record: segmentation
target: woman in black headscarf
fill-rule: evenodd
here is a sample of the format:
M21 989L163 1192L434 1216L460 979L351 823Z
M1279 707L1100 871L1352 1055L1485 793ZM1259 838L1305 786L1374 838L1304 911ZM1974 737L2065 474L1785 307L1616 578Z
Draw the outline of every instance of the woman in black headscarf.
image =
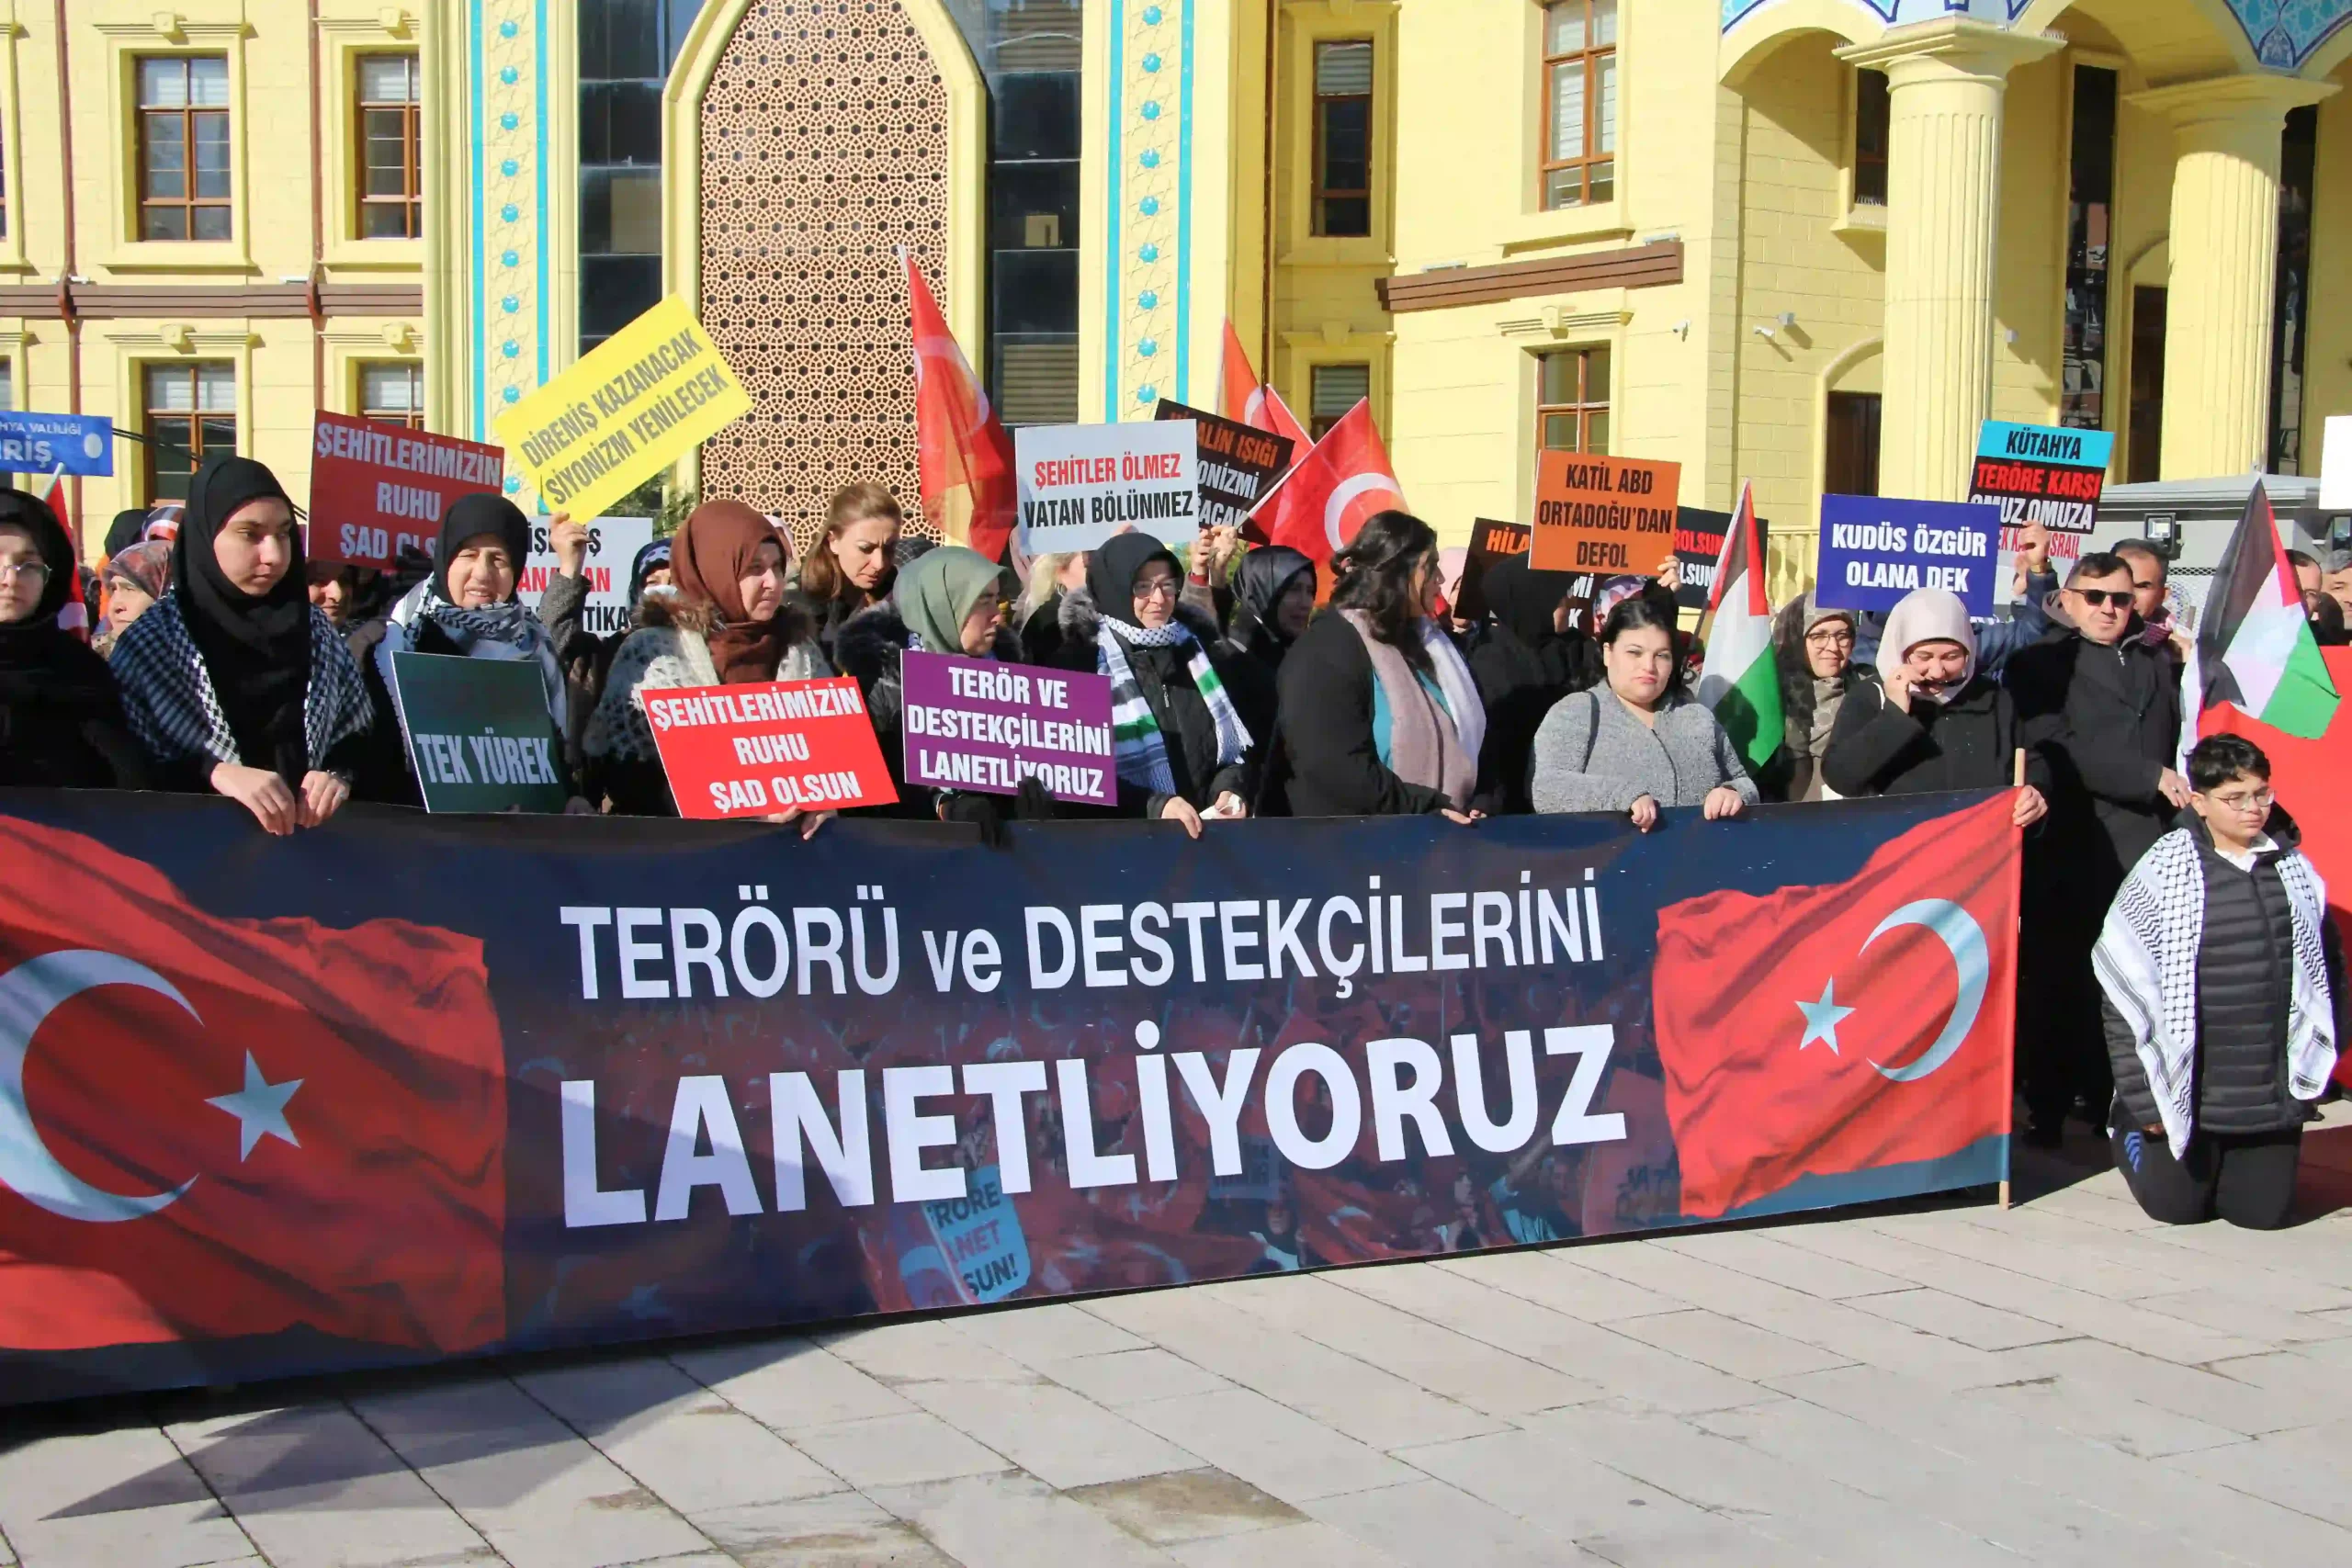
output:
M524 662L537 672L559 755L568 731L569 693L550 631L534 610L517 601L516 587L531 545L531 526L520 509L498 494L480 493L460 497L446 509L435 547L433 574L411 589L391 609L387 626L364 671L376 714L368 766L360 782L363 798L396 804L423 804L392 698L395 655L410 653Z
M1216 637L1213 619L1182 603L1183 571L1170 548L1149 535L1126 532L1114 536L1090 553L1087 589L1064 596L1062 665L1109 676L1119 815L1177 821L1195 839L1204 821L1248 816L1253 793L1252 735L1238 716L1210 645Z
M1567 597L1579 581L1576 573L1534 570L1524 554L1504 558L1488 568L1482 582L1490 619L1476 629L1466 658L1487 715L1486 743L1481 755L1476 804L1489 815L1525 814L1533 810L1530 789L1531 755L1534 734L1559 698L1597 684L1601 673L1600 649L1590 634L1573 623Z
M309 602L302 545L288 499L269 468L253 460L232 456L208 458L195 475L175 549L172 590L120 636L112 659L132 731L152 757L165 787L219 792L243 804L268 832L282 834L326 821L348 798L372 716L367 689L340 634Z
M1272 738L1278 706L1278 671L1290 646L1306 629L1315 609L1317 573L1311 559L1292 547L1274 546L1252 549L1242 558L1227 636L1216 645L1233 703L1252 738Z
M75 560L70 539L47 505L34 496L13 489L0 489L0 785L94 788L147 788L146 761L127 726L117 687L105 661L79 638L59 626L59 615L76 586Z

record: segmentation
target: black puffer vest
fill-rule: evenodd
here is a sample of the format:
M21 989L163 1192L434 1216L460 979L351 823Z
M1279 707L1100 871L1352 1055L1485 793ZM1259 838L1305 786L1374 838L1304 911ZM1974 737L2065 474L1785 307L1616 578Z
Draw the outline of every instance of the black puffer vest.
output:
M2205 874L2206 904L2198 969L2199 1054L2198 1126L2206 1133L2231 1136L2279 1131L2301 1124L2301 1111L2289 1091L2285 1059L2294 963L2290 906L2277 866L2281 853L2295 847L2299 838L2283 812L2275 812L2269 833L2280 848L2258 853L2251 872L2242 870L2219 855L2202 820L2189 822Z

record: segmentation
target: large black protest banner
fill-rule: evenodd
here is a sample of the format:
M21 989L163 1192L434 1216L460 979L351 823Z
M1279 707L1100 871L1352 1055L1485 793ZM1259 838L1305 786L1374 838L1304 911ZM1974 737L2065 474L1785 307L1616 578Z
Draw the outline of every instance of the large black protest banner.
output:
M1646 836L1617 818L1249 822L1216 826L1199 841L1129 823L1020 825L999 851L937 825L841 819L810 840L763 824L430 816L362 807L284 840L217 799L11 792L0 815L0 1402L808 1322L1620 1233L1989 1183L2006 1174L2018 840L2005 795L1955 795L1783 808L1718 825L1676 811Z

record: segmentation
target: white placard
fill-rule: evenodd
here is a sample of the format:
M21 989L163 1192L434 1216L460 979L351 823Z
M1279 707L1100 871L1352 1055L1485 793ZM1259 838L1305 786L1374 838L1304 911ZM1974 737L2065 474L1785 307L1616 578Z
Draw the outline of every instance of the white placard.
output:
M2324 426L2320 504L2322 510L2352 512L2352 415L2328 416Z
M1175 546L1192 543L1198 532L1197 434L1192 421L1173 420L1101 425L1022 426L1014 430L1019 502L1025 549L1031 554L1090 549L1129 527Z
M585 570L591 589L582 613L582 629L602 637L627 629L635 606L628 602L629 570L637 553L653 538L653 518L618 515L588 521L590 540ZM516 590L519 600L536 609L547 585L560 570L559 558L547 544L551 518L532 516L532 547Z

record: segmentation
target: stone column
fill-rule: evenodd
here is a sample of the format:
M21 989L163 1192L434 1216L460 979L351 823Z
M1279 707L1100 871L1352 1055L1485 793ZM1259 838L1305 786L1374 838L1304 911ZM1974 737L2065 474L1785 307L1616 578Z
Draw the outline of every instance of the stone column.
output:
M2333 84L2265 75L2240 75L2179 84L2134 95L2129 101L2170 121L2177 144L2169 232L2170 275L2165 351L2161 474L2165 480L2243 475L2267 463L2282 135L2286 113L2333 94Z
M1839 50L1839 57L1860 67L1884 71L1890 84L1891 130L1886 251L1881 488L1888 496L1946 501L1965 500L1979 429L1989 409L1999 202L2002 118L2007 75L2015 66L2055 52L2062 41L1957 18L1892 28L1877 42Z

